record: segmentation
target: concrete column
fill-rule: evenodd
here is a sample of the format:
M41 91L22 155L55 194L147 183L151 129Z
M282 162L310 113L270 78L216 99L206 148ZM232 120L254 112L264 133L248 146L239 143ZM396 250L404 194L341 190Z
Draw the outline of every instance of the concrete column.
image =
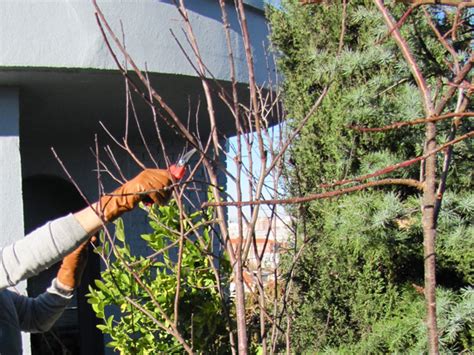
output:
M0 87L0 247L8 245L24 237L21 163L19 135L19 90L15 88ZM23 334L23 354L31 354L29 334ZM26 294L26 280L15 287L21 294Z

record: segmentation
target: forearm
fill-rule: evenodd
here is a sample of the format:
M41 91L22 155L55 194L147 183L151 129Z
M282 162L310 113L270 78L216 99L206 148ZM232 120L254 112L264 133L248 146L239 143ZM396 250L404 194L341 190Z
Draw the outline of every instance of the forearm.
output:
M21 330L29 332L43 332L48 331L61 316L73 297L73 290L66 290L61 288L55 278L47 291L35 298L31 298L19 295L14 296L14 303L16 308Z
M73 215L77 221L84 229L88 234L88 235L92 235L96 233L103 225L103 220L99 217L98 212L98 203L94 203L89 207L83 209L73 214Z
M13 244L6 247L0 251L0 289L15 285L20 281L36 274L54 264L75 249L88 238L89 234L86 228L90 226L88 220L80 217L85 226L71 214L48 223L32 232L22 239Z

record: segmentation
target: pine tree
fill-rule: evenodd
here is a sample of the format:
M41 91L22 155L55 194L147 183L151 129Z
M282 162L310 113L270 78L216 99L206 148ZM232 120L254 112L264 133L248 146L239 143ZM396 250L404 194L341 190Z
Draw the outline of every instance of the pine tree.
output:
M394 42L385 39L387 29L374 5L367 1L352 1L347 4L344 36L341 44L342 3L336 2L329 5L303 6L296 0L283 0L281 10L271 9L269 14L272 25L272 40L279 54L278 65L284 77L284 99L290 127L295 127L327 85L329 91L322 105L312 117L292 146L290 154L293 165L287 169L288 194L298 196L318 191L320 184L368 173L420 154L423 149L423 129L410 127L383 133L364 135L349 129L351 125L378 126L424 116L414 81ZM309 242L297 265L294 280L296 287L292 300L292 344L296 352L323 351L349 353L371 353L405 351L419 352L426 350L426 330L424 325L422 228L419 207L421 194L414 188L397 186L372 189L331 200L317 200L291 212L303 220L301 237ZM472 186L472 145L464 143L455 148L455 158L449 179L450 187L439 218L437 247L438 251L441 349L459 351L473 347L472 325L474 320L472 292L472 270L474 230L470 222L474 216ZM435 78L447 70L442 59L445 52L430 33L422 17L415 15L401 30L423 64L422 69L427 77ZM388 175L392 177L418 179L418 167L414 166ZM465 37L460 36L459 47L466 46ZM447 121L439 127L447 131L450 125ZM394 6L393 10L401 15L403 10Z

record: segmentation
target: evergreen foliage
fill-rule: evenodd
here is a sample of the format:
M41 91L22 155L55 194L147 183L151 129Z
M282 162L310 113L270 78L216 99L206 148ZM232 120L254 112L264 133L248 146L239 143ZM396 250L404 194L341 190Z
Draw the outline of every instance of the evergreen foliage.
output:
M270 8L268 13L272 26L272 41L279 56L278 64L283 77L284 99L290 128L297 126L326 86L330 86L326 99L291 146L290 161L294 164L286 169L289 196L299 196L320 191L320 184L368 173L421 154L424 135L422 127L409 127L382 133L362 134L349 129L350 125L377 127L400 121L423 117L420 98L414 81L395 43L389 39L383 40L387 33L386 27L373 2L358 0L348 2L343 48L339 50L342 14L342 2L335 2L328 5L303 6L296 0L283 0L281 9ZM295 352L361 353L405 352L418 353L426 351L425 309L423 297L417 290L423 283L423 242L420 208L420 194L414 188L395 186L368 190L330 200L316 200L293 212L294 217L306 219L302 232L310 241L296 267L294 279L295 289L291 299L292 345ZM460 351L473 348L473 281L472 266L474 246L473 207L472 175L473 147L467 142L456 146L446 194L439 220L438 237L439 325L441 333L441 348L445 351ZM413 13L402 29L426 76L432 80L447 73L443 58L446 54L430 32L422 16ZM385 176L419 179L418 165ZM458 46L461 58L468 47L465 36L460 36ZM439 124L441 140L446 136L451 122ZM400 16L404 9L392 3L390 9ZM461 131L469 129L468 123L461 127Z

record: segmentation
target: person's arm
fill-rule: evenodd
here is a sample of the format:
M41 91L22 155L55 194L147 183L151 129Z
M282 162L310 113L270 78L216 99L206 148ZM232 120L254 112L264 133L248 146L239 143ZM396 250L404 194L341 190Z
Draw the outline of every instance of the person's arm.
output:
M77 212L73 213L73 215L76 220L84 229L86 231L91 235L98 231L103 225L103 222L98 213L97 202L90 207L85 208Z
M76 248L88 238L88 233L76 219L72 214L66 216L50 222L32 232L20 240L0 250L0 289L15 285L20 281L34 275L46 269L60 260L72 250Z
M56 277L47 291L34 298L21 295L11 291L5 291L10 293L18 316L20 328L22 331L34 333L48 331L60 317L73 297L73 291L69 291L61 288L58 284Z
M168 202L171 195L171 191L166 189L172 182L171 176L168 170L160 169L146 169L133 179L123 185L112 193L104 196L96 203L89 207L75 213L74 217L89 234L93 234L103 226L103 220L108 222L113 220L122 214L131 210L141 201L146 199L152 202L162 205Z
M155 203L165 204L171 193L164 188L171 184L171 179L168 171L159 169L147 169L109 195L103 196L99 202L76 213L55 220L37 229L22 239L0 250L0 290L16 284L20 281L38 273L57 262L87 240L88 237L103 226L101 215L106 222L111 221L123 213L131 210L142 200L148 197Z
M74 290L79 286L87 261L88 240L64 258L56 277L47 291L35 298L23 296L13 293L11 295L18 317L21 330L29 332L44 332L49 330L60 317L73 296Z

